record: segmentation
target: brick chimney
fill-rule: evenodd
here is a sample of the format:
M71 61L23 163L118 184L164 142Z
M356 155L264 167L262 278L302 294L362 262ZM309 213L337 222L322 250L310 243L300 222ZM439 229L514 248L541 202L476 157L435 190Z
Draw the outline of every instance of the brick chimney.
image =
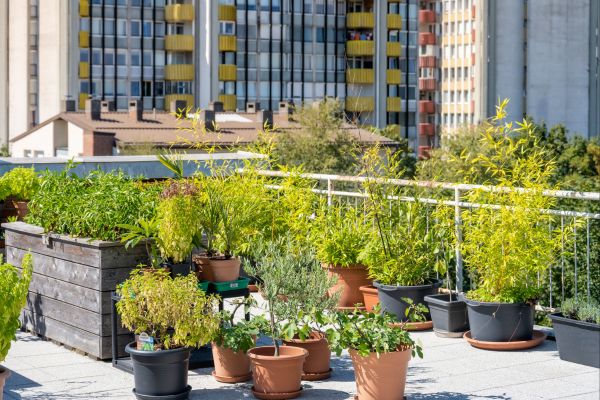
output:
M105 101L101 101L101 112L104 113L109 112L113 112L116 110L114 101L110 101L104 100Z
M75 112L77 111L76 106L76 101L72 99L66 99L62 101L61 108L62 112Z
M92 120L100 120L101 118L101 104L100 100L87 99L85 103L85 113L88 118Z
M129 117L133 120L138 121L142 121L143 119L143 112L142 101L140 100L130 100L129 103Z

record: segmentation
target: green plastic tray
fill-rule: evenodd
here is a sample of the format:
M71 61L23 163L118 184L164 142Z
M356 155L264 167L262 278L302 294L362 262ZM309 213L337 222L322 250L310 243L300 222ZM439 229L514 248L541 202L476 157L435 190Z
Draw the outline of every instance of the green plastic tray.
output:
M200 281L198 284L198 288L206 292L208 291L209 283L211 282L205 281Z
M215 282L209 282L213 290L217 292L223 292L227 291L243 289L247 288L249 283L250 279L241 277L238 280L225 282L213 283Z

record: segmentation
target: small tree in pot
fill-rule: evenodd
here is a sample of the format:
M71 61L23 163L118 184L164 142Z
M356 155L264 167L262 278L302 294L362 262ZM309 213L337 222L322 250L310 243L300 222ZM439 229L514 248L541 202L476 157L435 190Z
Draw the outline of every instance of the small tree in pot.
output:
M187 375L190 352L190 348L199 347L208 343L214 336L219 326L219 317L213 311L217 304L215 297L206 295L197 288L197 278L192 274L171 278L165 269L157 269L151 274L138 270L132 271L130 278L117 288L117 293L120 297L117 306L123 325L146 340L142 349L135 342L127 345L125 350L132 356L135 382L134 392L139 399L154 398L184 399L188 397L191 387L187 385Z
M14 265L2 263L0 256L0 293L2 293L2 300L0 303L0 362L4 361L11 346L11 341L16 339L15 333L20 325L19 317L21 310L26 302L28 291L33 269L32 264L31 255L27 254L23 259L21 276L19 276L19 271ZM6 381L10 375L10 371L0 365L0 398Z

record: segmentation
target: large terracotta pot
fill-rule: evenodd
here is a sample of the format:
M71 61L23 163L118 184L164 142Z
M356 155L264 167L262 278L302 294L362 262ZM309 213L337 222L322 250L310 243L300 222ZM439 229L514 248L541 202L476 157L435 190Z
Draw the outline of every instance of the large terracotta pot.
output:
M349 352L354 366L358 400L402 400L404 396L408 365L411 355L411 349L380 354L378 358L375 352L366 357L360 356L356 350L350 349Z
M263 347L257 347L249 350L248 355L251 361L254 385L252 389L254 396L260 399L290 399L298 397L301 393L301 378L303 371L303 364L309 352L305 349L293 346L281 346L279 356L274 356L274 346L267 346Z
M28 213L28 201L20 201L12 199L6 199L0 213L0 217L4 223L10 217L17 217L18 221L23 221L25 217Z
M308 356L307 356L303 366L303 371L302 380L306 380L310 381L327 379L331 376L330 359L330 354L331 355L328 343L323 334L316 332L312 332L310 338L305 340L295 339L282 342L287 346L293 346L302 348L308 350Z
M207 257L196 257L195 262L201 267L202 271L201 273L202 279L212 282L225 282L237 280L240 275L240 270L241 262L239 258L232 258L226 259L221 257L219 258L215 257L211 258Z
M340 267L329 264L322 264L323 268L327 269L329 276L337 276L337 282L329 291L330 295L337 293L341 293L338 305L341 308L352 308L359 303L363 304L363 298L359 288L362 286L371 284L366 267L362 265L354 265L346 267Z
M365 306L367 311L372 311L375 306L379 303L378 293L377 288L371 285L359 287L363 297L363 302Z
M249 381L252 375L250 363L250 359L247 354L241 351L235 352L228 348L219 346L214 341L211 345L215 369L212 374L217 381L225 383L235 383Z
M9 378L10 374L10 370L2 366L0 366L0 400L4 399L3 398L3 391L5 384L6 380Z

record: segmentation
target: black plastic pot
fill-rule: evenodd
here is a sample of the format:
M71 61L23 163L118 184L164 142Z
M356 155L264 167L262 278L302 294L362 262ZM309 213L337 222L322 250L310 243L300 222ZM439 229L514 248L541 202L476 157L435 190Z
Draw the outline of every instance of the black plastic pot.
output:
M465 302L457 298L456 294L438 294L436 295L429 295L425 297L431 316L433 323L433 328L436 335L444 337L462 337L463 333L469 330L468 314Z
M588 322L576 320L564 317L561 313L557 313L549 315L553 322L553 326L559 353L560 359L596 368L600 368L600 325Z
M424 296L436 294L437 290L442 284L442 280L435 280L432 284L413 286L394 286L381 284L377 280L372 283L377 288L379 301L381 305L382 310L394 314L399 321L406 321L406 309L410 306L401 298L409 298L416 304L425 304ZM429 311L424 315L428 321L431 317Z
M188 398L191 388L188 384L188 367L190 354L190 350L186 348L182 348L167 350L163 350L154 352L137 350L133 341L126 346L125 351L131 355L133 366L135 387L133 391L137 399L142 400L183 400Z
M464 298L464 300L467 305L468 317L472 338L480 341L499 342L532 340L535 310L534 304L516 303L479 302Z

